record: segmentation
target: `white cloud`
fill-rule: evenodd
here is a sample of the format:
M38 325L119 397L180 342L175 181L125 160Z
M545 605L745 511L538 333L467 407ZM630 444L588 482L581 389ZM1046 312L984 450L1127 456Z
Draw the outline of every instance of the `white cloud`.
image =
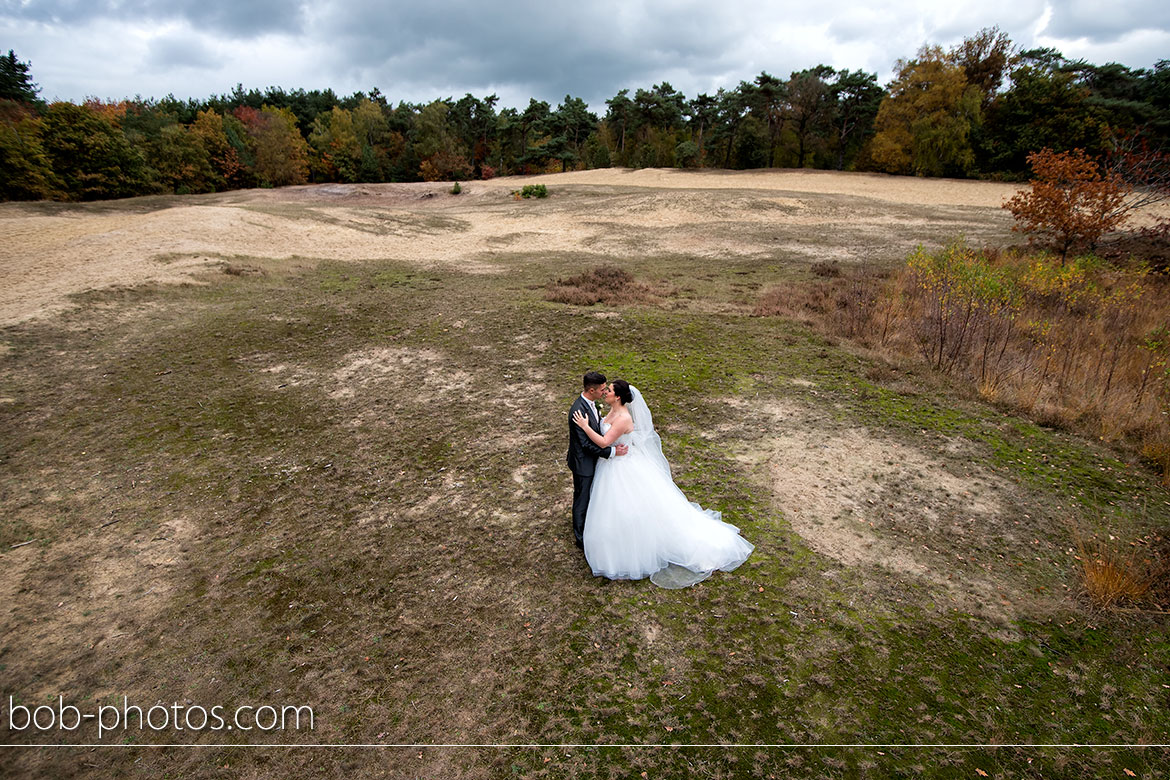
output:
M1070 60L1083 60L1098 65L1116 62L1132 67L1151 67L1160 59L1170 59L1170 31L1162 30L1139 29L1122 34L1112 40L1094 40L1088 37L1069 39L1039 35L1036 40L1036 47L1051 47L1060 51Z

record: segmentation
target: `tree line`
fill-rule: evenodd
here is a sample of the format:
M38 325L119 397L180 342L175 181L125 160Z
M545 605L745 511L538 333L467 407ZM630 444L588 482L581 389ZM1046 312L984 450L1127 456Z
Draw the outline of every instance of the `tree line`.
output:
M616 166L749 169L775 167L876 171L927 176L1027 178L1029 155L1039 150L1079 150L1098 158L1123 145L1163 149L1170 138L1170 61L1161 60L1150 70L1070 61L1053 49L1019 50L1002 31L990 27L950 49L925 45L910 59L897 61L892 82L880 86L876 74L821 65L780 78L765 72L735 87L689 98L667 83L619 92L607 101L604 115L595 114L581 98L568 95L557 106L532 98L526 108L498 107L497 95L438 99L426 104L392 103L377 89L341 97L330 90L243 89L203 100L153 99L45 103L29 69L11 49L0 61L0 199L92 200L155 193L193 193L320 182L448 181Z

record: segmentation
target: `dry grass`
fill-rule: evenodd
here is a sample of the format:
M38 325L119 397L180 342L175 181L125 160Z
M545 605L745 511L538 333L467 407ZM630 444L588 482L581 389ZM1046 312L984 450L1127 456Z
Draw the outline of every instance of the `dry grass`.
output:
M575 276L560 279L549 285L545 297L549 301L580 306L590 306L600 303L611 305L621 305L652 302L661 298L674 296L675 291L664 285L655 286L638 280L630 273L615 265L605 264Z
M877 274L865 269L838 271L826 263L812 269L818 279L770 287L756 300L755 316L785 316L832 335L850 338L895 362L918 358L936 371L965 380L982 397L1048 427L1074 431L1120 444L1153 466L1170 485L1170 330L1170 285L1164 277L1138 269L1113 267L1093 258L1070 260L1067 267L1041 255L1022 255L994 250L976 251L958 243L935 255L917 251L905 268L892 274Z
M1084 540L1078 531L1074 528L1073 533L1079 560L1082 582L1093 606L1101 610L1124 605L1138 605L1146 601L1152 587L1154 579L1150 572L1151 560L1143 555L1136 545L1128 553L1122 553L1098 540Z
M812 265L811 270L814 275L824 278L836 278L842 276L842 270L840 264L835 261L820 261Z
M1170 486L1170 437L1163 436L1152 438L1144 442L1141 451L1141 456L1148 462L1161 472L1163 484Z
M876 322L883 327L877 335L882 342L889 329L892 302L883 298L880 294L890 275L885 272L862 269L844 272L837 263L816 263L811 270L819 279L813 283L794 281L769 287L757 300L752 312L753 316L783 316L832 334L868 340L872 334L871 327Z

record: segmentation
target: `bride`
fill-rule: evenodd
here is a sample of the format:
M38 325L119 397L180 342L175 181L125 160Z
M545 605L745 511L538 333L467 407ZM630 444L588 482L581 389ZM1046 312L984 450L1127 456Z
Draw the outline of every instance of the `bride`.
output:
M690 502L673 481L650 411L638 390L623 380L616 380L604 389L602 398L610 407L610 412L602 421L602 434L592 431L585 416L577 412L573 419L598 447L628 444L628 455L598 461L584 529L584 553L595 575L615 579L640 579L648 576L659 587L685 588L710 576L714 570L730 571L745 561L755 547L740 535L738 527L722 522L719 511L704 510L696 503Z

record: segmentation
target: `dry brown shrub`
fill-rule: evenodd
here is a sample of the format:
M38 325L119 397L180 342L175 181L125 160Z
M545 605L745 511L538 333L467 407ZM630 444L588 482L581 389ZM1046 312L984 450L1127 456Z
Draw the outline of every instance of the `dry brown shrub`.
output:
M1082 582L1094 607L1104 609L1124 605L1137 605L1142 603L1150 593L1153 580L1150 571L1152 561L1140 546L1133 545L1128 553L1122 553L1098 540L1084 540L1074 527L1073 532L1080 565Z
M222 267L223 273L236 276L263 275L262 269L256 267L244 265L238 265L231 263L225 263Z
M618 305L653 302L661 298L674 296L675 292L666 285L654 285L637 280L631 273L615 265L606 264L572 277L559 279L547 286L545 299L554 302L580 306L590 306L596 304Z
M838 262L834 261L829 262L819 261L811 266L811 270L814 275L824 278L835 278L842 276L842 270Z
M898 296L889 292L887 288L899 282L865 269L843 270L834 263L814 266L813 272L821 278L814 282L787 282L770 287L761 294L753 308L753 316L781 316L791 318L829 334L855 338L869 346L881 346L889 334L892 320L897 314Z
M824 273L814 281L788 281L768 288L756 299L755 316L783 316L805 324L828 336L845 336L895 362L921 358L935 370L965 381L986 400L1054 428L1087 433L1138 453L1170 483L1170 280L1139 265L1118 267L1093 257L1076 257L1061 263L1049 255L997 250L975 250L959 242L940 251L915 250L903 269L887 277L858 268L843 268L838 278Z

